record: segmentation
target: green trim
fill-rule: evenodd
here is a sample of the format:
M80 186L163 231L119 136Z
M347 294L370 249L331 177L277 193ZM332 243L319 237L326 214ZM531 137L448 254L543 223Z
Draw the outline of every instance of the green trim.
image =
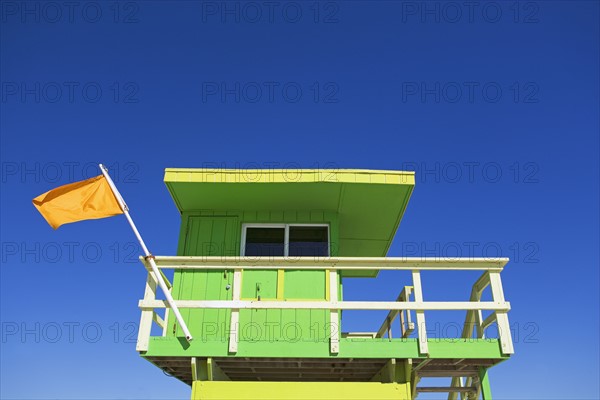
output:
M475 359L479 358L494 359L499 361L509 358L502 354L498 339L477 339L469 340L445 339L428 339L429 357L419 353L419 347L416 339L360 339L340 338L340 353L336 356L332 356L329 351L329 344L327 340L290 342L290 341L253 341L240 340L235 357L271 357L338 358L428 358L445 359L468 358ZM228 352L228 339L199 340L188 343L181 337L150 337L149 350L141 355L148 357L178 357L182 356L211 357L221 357L232 356Z

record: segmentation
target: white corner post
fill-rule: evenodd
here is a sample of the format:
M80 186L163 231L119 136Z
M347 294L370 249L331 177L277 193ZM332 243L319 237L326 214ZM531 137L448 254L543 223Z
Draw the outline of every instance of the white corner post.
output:
M154 309L146 308L142 309L138 331L138 337L136 347L136 351L147 351L149 346L149 339L150 337L154 314ZM146 285L144 295L144 300L155 300L156 296L157 282L153 273L148 272Z
M146 260L150 266L154 275L156 281L165 295L166 300L177 320L184 334L187 341L191 342L193 338L186 325L163 278L155 262L154 257L149 251L129 213L129 209L108 173L108 170L102 164L98 164L100 168L119 204L143 250Z
M509 355L514 354L514 350L508 317L506 311L494 311L496 318L499 334L498 332L502 353ZM505 301L500 274L499 272L490 272L489 275L490 285L492 293L492 297L494 302L501 306L505 305Z
M421 354L428 354L428 342L424 311L420 310L416 310L415 315L416 313L417 330L418 334L419 350ZM423 299L421 281L421 276L419 270L412 270L413 289L415 302L419 303L423 303Z
M233 308L231 310L229 334L229 353L237 353L238 349L239 337L239 316L240 312L239 309ZM241 291L242 269L235 269L233 276L233 285L232 300L237 301L241 300Z

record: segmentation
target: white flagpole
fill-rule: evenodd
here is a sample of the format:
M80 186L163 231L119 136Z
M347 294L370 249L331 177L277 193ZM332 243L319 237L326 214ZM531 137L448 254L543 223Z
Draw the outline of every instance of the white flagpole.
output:
M98 164L104 176L107 180L111 189L124 213L142 248L145 255L145 259L150 265L157 281L163 292L165 294L166 300L174 314L185 335L187 341L191 342L193 338L186 325L162 276L155 262L154 257L149 251L129 213L129 209L112 180L108 173L108 171L102 164Z

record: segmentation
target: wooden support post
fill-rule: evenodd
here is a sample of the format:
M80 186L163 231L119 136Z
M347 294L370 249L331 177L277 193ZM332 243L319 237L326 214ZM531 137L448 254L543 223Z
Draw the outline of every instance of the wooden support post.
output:
M463 387L463 378L459 376L455 376L451 378L451 382L450 387L454 388L458 388ZM447 400L457 400L458 396L458 392L450 392L448 395Z
M401 331L400 332L402 338L406 338L407 337L406 332L407 329L406 328L405 313L409 315L410 315L408 311L402 310L399 314L399 319ZM400 299L404 301L406 300Z
M468 339L472 337L474 327L476 327L478 336L479 338L480 333L483 334L483 330L481 326L481 310L468 310L461 337ZM480 302L483 290L489 285L489 276L486 270L478 279L473 286L470 297L470 302ZM478 315L479 320L476 319Z
M411 375L411 382L410 380L411 387L411 398L415 400L418 394L417 391L417 387L420 380L421 379L416 372L413 371Z
M462 377L452 377L450 387L453 388L458 388L463 386L462 381ZM457 400L458 398L458 392L449 392L448 395L447 400Z
M199 380L199 376L197 366L197 362L196 357L191 357L191 367L192 377L192 381L196 381Z
M501 349L503 353L509 355L514 353L514 349L513 345L508 317L506 312L495 311L496 319L498 327ZM498 272L490 272L489 275L493 301L497 303L504 303L505 302L503 290L500 275Z
M230 335L229 340L229 353L236 353L238 349L239 335L239 308L237 309L232 309L231 314L229 331ZM241 278L242 270L237 268L234 272L232 286L233 284L232 299L235 301L240 300L241 296Z
M483 400L492 400L490 385L489 378L487 371L487 369L482 367L479 367L478 373L479 377L480 391L482 399Z
M164 323L162 335L163 337L167 336L168 329L169 315L169 309L167 308L165 308L164 317L163 319ZM168 292L172 292L172 287L170 287Z
M414 329L414 325L411 319L411 314L409 310L401 310L400 313L400 318L401 334L402 338L408 338ZM410 301L410 296L412 292L412 286L405 286L399 297L400 301L406 302Z
M149 342L154 314L154 310L150 308L142 309L140 320L136 350L139 352L144 352L148 350ZM144 300L156 300L156 295L157 282L153 273L149 271L145 287Z
M416 317L417 327L419 346L419 350L421 354L428 354L428 350L427 335L426 329L424 312L420 310L416 310ZM412 273L413 287L415 302L419 303L423 302L421 279L420 270L413 270Z
M339 340L340 336L339 315L339 311L331 309L330 312L330 352L333 354L339 354ZM338 274L336 270L329 270L329 298L331 302L339 302L338 289Z

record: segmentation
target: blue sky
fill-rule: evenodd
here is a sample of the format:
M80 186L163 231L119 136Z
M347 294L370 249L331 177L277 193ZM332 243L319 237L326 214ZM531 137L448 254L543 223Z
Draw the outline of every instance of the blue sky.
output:
M512 259L503 273L504 293L513 306L509 316L515 332L516 356L490 371L495 398L598 398L599 168L599 3L594 1L468 2L357 1L329 2L97 1L72 3L0 1L1 244L1 398L188 398L190 389L138 357L134 344L145 271L135 260L138 250L124 217L71 224L53 232L33 207L30 199L56 186L96 175L98 161L108 165L145 239L155 254L175 254L179 216L161 180L165 167L292 168L359 168L416 170L418 183L389 255L431 255L494 256L497 252ZM383 273L378 280L349 282L345 289L348 298L394 298L402 284ZM347 320L349 330L376 330L381 318L359 314ZM426 276L424 282L436 297L448 292L446 277Z

